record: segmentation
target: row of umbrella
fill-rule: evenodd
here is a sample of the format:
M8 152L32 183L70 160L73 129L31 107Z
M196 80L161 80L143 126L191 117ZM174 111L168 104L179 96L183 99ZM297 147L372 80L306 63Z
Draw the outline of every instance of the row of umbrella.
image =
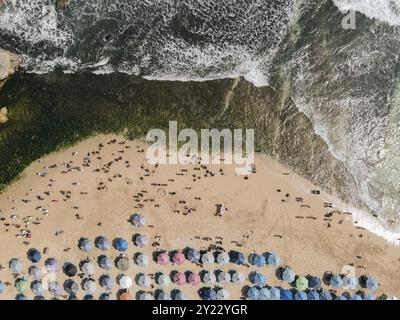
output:
M249 300L376 300L376 298L373 294L360 291L352 294L346 292L342 294L338 295L325 290L308 290L306 291L290 289L284 289L276 287L266 288L268 287L255 287L249 287L246 293L246 298Z
M94 242L95 247L100 250L105 251L111 249L111 243L109 239L103 236L97 236ZM116 238L112 241L112 245L118 252L124 252L128 250L129 244L127 240L122 238ZM147 235L139 234L135 234L132 236L132 240L135 246L142 248L148 245L149 240ZM90 239L86 238L80 238L78 242L78 246L80 250L85 252L89 252L93 250L93 245Z

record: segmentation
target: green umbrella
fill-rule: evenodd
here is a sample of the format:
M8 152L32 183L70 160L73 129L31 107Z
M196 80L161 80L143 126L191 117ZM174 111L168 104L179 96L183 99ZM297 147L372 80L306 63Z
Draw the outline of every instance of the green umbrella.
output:
M306 291L304 290L308 289L308 282L307 278L301 276L297 278L295 283L296 285L297 290L302 291Z
M29 286L27 280L23 279L19 279L15 282L15 286L17 290L19 293L23 293L27 290Z

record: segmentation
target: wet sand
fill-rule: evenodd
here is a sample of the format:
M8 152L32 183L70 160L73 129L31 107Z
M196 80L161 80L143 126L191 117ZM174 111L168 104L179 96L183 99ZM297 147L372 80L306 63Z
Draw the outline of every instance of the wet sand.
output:
M381 238L365 230L353 226L351 213L342 212L340 203L317 188L303 178L297 176L267 157L256 155L256 174L247 177L235 175L233 165L209 165L205 168L198 165L160 165L156 167L149 165L145 158L146 145L142 142L125 140L121 137L101 135L90 139L72 147L50 155L34 163L24 171L23 176L0 195L0 264L3 268L0 272L0 281L11 283L0 299L14 299L17 292L13 285L17 276L11 274L8 264L11 258L20 258L24 261L23 276L31 264L26 257L28 248L49 249L38 265L42 266L46 258L55 257L61 264L68 260L78 265L81 260L88 258L94 261L102 252L96 248L89 252L81 252L77 245L81 236L94 240L96 236L103 235L110 239L121 237L129 241L129 250L124 254L131 259L131 267L126 273L134 279L138 272L153 275L157 272L215 270L239 270L247 276L253 269L265 273L269 284L290 288L276 279L274 267L237 266L232 264L224 266L216 264L202 268L188 262L179 266L161 266L152 261L143 269L132 262L133 253L144 252L151 258L153 252L158 249L173 250L191 247L202 249L219 247L225 250L239 250L247 255L253 253L275 252L281 257L282 265L290 265L299 276L309 274L321 277L327 270L339 275L347 264L354 266L357 276L366 275L378 278L381 284L376 294L400 295L399 270L400 248L391 245ZM134 233L149 235L149 245L143 249L135 247L131 240ZM148 223L142 228L134 228L128 220L134 212L142 214ZM243 285L226 284L232 299L242 298L242 288L251 283L247 281ZM200 286L185 285L179 288L191 299L198 299ZM106 273L97 266L95 280L105 273L118 276L117 268ZM216 207L221 203L228 209L223 216L216 215ZM115 249L110 249L107 254L114 258L120 255ZM60 271L55 278L62 284L66 278ZM142 289L134 283L130 290L133 295ZM95 298L103 291L98 285ZM179 287L171 285L166 292ZM32 298L33 294L28 290L27 297ZM155 291L156 286L145 291ZM81 288L78 298L84 293ZM113 293L119 289L117 284ZM82 280L75 276L78 283Z

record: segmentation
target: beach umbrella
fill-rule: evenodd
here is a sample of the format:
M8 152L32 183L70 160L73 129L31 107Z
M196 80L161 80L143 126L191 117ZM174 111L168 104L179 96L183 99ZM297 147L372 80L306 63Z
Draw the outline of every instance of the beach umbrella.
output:
M27 300L27 298L24 294L20 293L16 295L15 300Z
M295 300L306 300L308 299L307 294L306 292L302 291L297 291L295 294Z
M102 301L109 300L111 299L111 293L107 292L104 292L106 293L102 293L99 297L99 300L104 300Z
M371 291L376 291L379 287L379 283L377 279L370 277L368 277L365 282L365 287Z
M200 262L201 256L200 252L197 250L193 249L189 249L187 252L187 256L186 254L188 260L193 263L197 263Z
M351 300L359 300L359 301L363 300L361 296L362 295L360 295L356 293L352 295L351 296Z
M29 259L32 263L36 263L39 262L41 258L41 253L36 249L32 248L28 250L27 255L28 261Z
M220 252L219 254L218 252L217 258L216 260L218 264L228 264L230 262L230 258L228 254L229 253L224 252Z
M136 255L135 262L138 266L142 267L146 267L149 263L149 259L148 256L143 253L140 253Z
M124 275L120 277L119 281L119 285L120 285L122 289L129 289L132 285L132 279L128 276Z
M124 257L121 257L117 258L116 266L118 270L123 271L127 271L129 268L129 262L128 258Z
M75 294L79 291L79 287L77 283L71 279L67 279L64 283L63 286L65 291L70 295L77 295Z
M87 252L91 251L93 247L91 241L87 238L81 238L78 243L78 245L79 249L85 252Z
M269 289L267 288L260 288L259 291L259 300L270 300L271 298L271 293Z
M171 295L163 291L159 291L157 294L157 300L172 300L171 296L169 296Z
M94 274L95 272L95 266L92 262L88 261L83 261L81 264L81 269L84 274L89 276Z
M134 239L134 241L135 245L142 248L146 246L147 246L149 241L147 236L145 235L136 235Z
M235 271L233 271L231 275L231 282L236 284L241 283L243 283L245 280L245 278L243 274L239 272Z
M95 246L99 249L103 251L106 251L110 249L111 247L110 241L105 237L103 236L98 236L95 240Z
M199 284L201 281L199 274L195 273L190 273L187 278L187 282L190 284L195 286Z
M84 294L83 300L87 301L91 300L95 300L93 295L91 294L86 294L85 296Z
M356 277L352 276L344 276L343 279L343 287L347 289L356 289L358 285L358 281Z
M250 263L258 267L262 267L266 265L266 259L264 255L261 255L253 254L251 255L250 256Z
M201 258L201 262L203 265L212 264L213 264L215 260L214 257L213 253L211 252L206 252L202 254Z
M231 276L228 272L220 271L219 271L217 275L217 279L219 284L226 284L231 282Z
M28 273L32 280L40 280L41 278L41 273L40 269L36 266L31 266L30 268L29 266Z
M173 280L174 284L178 285L182 285L186 284L186 277L184 273L180 272L176 272L173 277Z
M273 253L267 253L266 256L266 261L268 265L275 267L279 267L281 263L280 257L277 254Z
M235 251L231 251L229 254L230 258L230 262L236 264L240 265L244 264L245 260L245 257L243 253Z
M126 251L128 248L128 242L125 240L121 238L116 238L114 241L114 248L119 251L122 252Z
M267 281L267 278L262 273L254 272L251 275L251 281L253 284L261 287L266 285Z
M119 300L124 301L128 301L133 300L133 297L127 292L123 292L123 293L119 295Z
M56 297L62 295L63 291L63 289L59 282L55 281L50 281L48 284L48 289L51 294Z
M271 289L270 287L271 299L272 300L280 300L280 289L273 287Z
M37 296L34 296L33 300L37 301L36 300L38 301L41 300L46 300L44 296L40 295L35 295Z
M23 278L18 278L15 283L15 287L19 293L25 293L28 288L28 284L27 280Z
M112 259L108 257L109 256L104 256L100 256L98 260L99 266L103 269L108 270L112 269L113 265Z
M324 292L323 290L320 294L320 300L333 300L333 298L330 292L324 290Z
M151 285L152 281L149 276L142 274L144 275L140 275L137 279L137 284L141 287L145 288L149 288Z
M320 300L320 296L317 291L312 290L308 292L307 295L307 299L310 300Z
M53 258L48 258L45 262L45 266L48 272L53 273L57 272L59 267L58 266L58 262Z
M111 277L107 275L104 275L100 277L99 282L101 287L106 290L112 290L115 284L115 281Z
M157 254L157 263L161 265L167 265L169 262L170 261L168 253L164 252Z
M259 291L256 287L252 287L248 289L246 295L248 300L258 300L259 298Z
M283 300L293 300L293 294L291 290L287 289L281 289L280 292L280 299Z
M202 281L206 284L214 284L216 281L217 280L215 274L211 272L206 272L203 274Z
M215 300L217 299L217 295L215 290L211 289L203 289L201 292L202 299L207 300Z
M186 294L179 290L174 290L173 295L174 300L187 300Z
M76 295L70 295L69 297L68 295L68 300L75 301L75 300L79 300Z
M184 254L182 252L178 251L179 252L175 252L172 258L173 263L177 265L180 265L184 263L186 259L185 258Z
M290 283L294 282L295 278L295 274L291 268L289 267L285 267L282 273L282 280L287 282Z
M217 293L217 300L228 300L230 298L230 294L228 290L222 288L218 290L217 289L216 295Z
M139 292L138 299L139 300L154 300L154 296L152 294L145 292L141 292L140 294Z
M0 294L4 293L6 289L6 287L4 283L0 281Z
M309 284L307 278L302 276L298 276L296 280L295 285L298 291L303 291L307 289Z
M130 217L130 221L133 226L138 227L144 227L145 225L145 220L144 216L143 216L139 214L135 213Z
M74 264L67 262L63 265L63 272L69 277L74 277L77 273L77 268Z
M340 295L338 296L334 299L339 301L341 301L339 300L345 301L349 300L343 295Z
M15 273L20 273L22 271L23 265L22 261L16 258L12 258L9 263L9 266L12 272Z
M317 277L309 276L308 279L308 284L309 288L313 290L317 290L321 289L322 285L322 283L321 279Z
M43 287L41 282L36 280L31 283L31 288L32 292L36 295L41 295L43 292Z
M371 293L364 293L363 298L365 300L376 300L376 297Z
M165 274L159 274L157 277L157 284L163 286L167 286L171 284L171 280L169 276Z
M335 275L331 277L330 281L329 281L331 286L334 288L338 289L342 288L343 284L343 281L340 275Z
M86 278L88 279L84 279L82 284L83 290L85 290L87 294L94 294L96 292L97 286L95 280L90 278Z

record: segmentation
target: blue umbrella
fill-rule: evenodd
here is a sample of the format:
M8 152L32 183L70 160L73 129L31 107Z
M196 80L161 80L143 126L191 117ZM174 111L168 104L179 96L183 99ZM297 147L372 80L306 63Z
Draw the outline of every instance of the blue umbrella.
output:
M337 275L333 276L332 276L330 280L330 284L332 287L337 289L342 288L343 284L343 280L342 280L341 276Z
M272 266L275 267L279 267L281 263L280 257L277 254L273 253L267 253L266 256L267 256L266 258L267 264Z
M280 290L280 299L283 300L293 300L293 294L291 290L287 289L284 289Z
M272 287L271 289L270 287L271 299L272 300L280 300L280 289L278 288Z
M88 252L92 250L92 244L90 240L86 238L81 238L79 241L78 246L80 249L81 250L85 252Z
M103 251L106 251L110 249L111 245L110 246L110 242L106 237L102 236L98 236L95 240L95 246L99 249Z
M95 300L93 295L89 294L88 294L84 296L83 299L84 300Z
M99 266L103 269L108 270L112 269L113 265L113 262L110 257L103 255L101 256L99 256L98 261Z
M23 294L19 293L21 294L17 294L15 298L15 300L27 300L27 297Z
M107 292L106 293L102 293L99 297L99 300L110 300L111 298L111 293Z
M262 274L257 272L253 272L251 275L251 282L256 285L261 287L265 286L267 282L267 278Z
M247 299L250 300L258 300L260 295L259 291L256 287L252 287L248 289L247 294Z
M253 254L250 257L250 261L252 265L254 265L258 267L262 267L266 265L266 260L265 256L261 255Z
M354 294L351 296L351 300L360 300L358 301L363 300L361 296L362 295L357 294Z
M282 280L288 282L288 283L292 283L295 279L295 274L293 270L289 267L287 267L283 270L282 275Z
M231 251L229 254L230 258L230 262L235 264L242 265L245 261L245 257L242 253L235 251Z
M297 291L295 294L295 300L306 300L308 299L307 294L306 292L302 291Z
M308 301L309 300L320 300L320 294L319 296L318 292L314 291L309 291L307 294Z
M135 213L130 218L130 223L136 227L144 227L145 225L145 219L142 215Z
M31 288L32 292L36 295L40 295L42 294L44 290L41 282L37 280L36 280L31 283Z
M48 272L52 272L54 273L58 271L58 262L53 258L48 258L45 262L45 266Z
M333 300L333 298L330 292L326 291L322 291L320 294L320 300Z
M307 277L309 282L309 288L313 290L317 290L321 289L322 285L322 281L318 277L314 277L310 276L311 277Z
M259 300L270 300L271 298L271 293L269 289L267 288L263 288L259 289Z
M215 290L211 289L205 289L203 290L202 291L202 298L205 300L215 300L217 299L217 295Z
M376 298L373 294L369 293L365 293L363 298L365 299L363 300L376 300Z
M44 296L40 295L36 295L33 299L34 300L46 300Z
M127 250L128 248L128 242L125 240L121 238L118 238L114 240L114 245L115 249L121 252L123 252Z
M40 261L41 257L41 255L39 251L33 248L31 249L29 249L27 253L27 257L32 263L36 263Z
M201 255L199 251L195 249L189 249L187 252L186 257L190 262L194 263L198 263L200 261Z
M0 281L0 294L4 293L4 292L6 288L5 284L4 283Z
M377 279L370 277L366 278L365 287L371 291L376 291L379 287L379 283Z
M348 300L344 295L340 295L338 296L337 296L335 300L340 300L347 301Z

